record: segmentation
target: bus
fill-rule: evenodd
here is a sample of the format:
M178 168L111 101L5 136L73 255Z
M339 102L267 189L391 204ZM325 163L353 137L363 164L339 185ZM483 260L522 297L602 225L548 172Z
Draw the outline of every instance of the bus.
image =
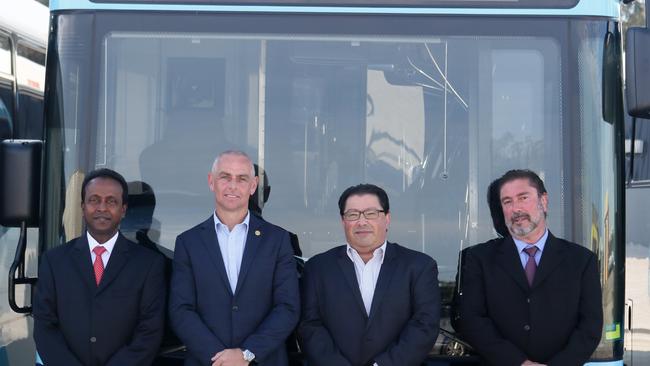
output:
M49 18L49 11L46 6L34 0L0 0L0 141L7 139L43 139L43 105L45 85L45 64ZM25 287L19 284L17 292L10 290L6 276L12 265L20 230L0 225L0 273L2 273L0 284L0 358L0 365L25 365L29 359L33 362L34 354L31 338L31 318L21 313L17 313L7 300L10 294L17 294L18 302L30 301ZM37 255L38 251L36 245L38 229L30 229L31 241L28 250L29 260L25 271L32 277L36 275Z
M245 150L258 166L265 194L256 198L264 218L296 234L305 258L344 243L336 201L346 187L366 181L385 188L392 201L389 239L432 256L438 261L443 304L440 335L426 363L433 365L473 364L478 358L450 324L459 254L464 248L496 237L485 196L489 183L511 168L528 168L540 173L549 192L548 224L555 235L582 244L597 254L602 277L604 325L602 339L591 360L592 365L623 365L625 296L625 139L620 10L625 5L617 0L308 0L51 0L50 34L46 70L44 138L4 145L28 150L19 176L2 177L3 184L35 187L25 200L13 194L3 202L0 223L15 233L37 229L37 235L20 236L17 259L28 260L83 233L79 186L87 172L103 166L121 172L129 182L131 204L120 230L128 237L173 257L175 237L213 213L213 199L205 179L216 153L231 148ZM170 344L163 347L157 365L182 363L183 347ZM632 99L637 111L647 107L648 98L640 81ZM627 80L647 80L643 67L626 68ZM19 254L31 246L37 249L34 257ZM29 274L11 275L28 282ZM29 311L28 297L21 306ZM637 29L640 40L646 30Z

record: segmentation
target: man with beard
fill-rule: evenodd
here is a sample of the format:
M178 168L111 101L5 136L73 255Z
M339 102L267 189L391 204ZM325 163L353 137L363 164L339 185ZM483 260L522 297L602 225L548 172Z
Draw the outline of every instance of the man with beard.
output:
M582 365L589 359L600 341L603 323L601 290L596 256L589 249L556 237L547 229L546 220L548 205L548 195L543 183L537 174L528 170L510 170L498 180L499 197L506 225L511 236L487 242L470 248L467 252L463 269L463 295L460 307L460 325L463 336L481 356L485 364L502 366L535 365Z

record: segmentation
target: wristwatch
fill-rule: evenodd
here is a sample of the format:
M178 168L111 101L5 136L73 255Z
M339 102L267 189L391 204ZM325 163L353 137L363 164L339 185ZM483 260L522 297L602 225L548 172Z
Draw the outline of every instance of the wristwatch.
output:
M247 349L242 351L244 360L248 362L250 362L254 360L255 359L255 355L249 350Z

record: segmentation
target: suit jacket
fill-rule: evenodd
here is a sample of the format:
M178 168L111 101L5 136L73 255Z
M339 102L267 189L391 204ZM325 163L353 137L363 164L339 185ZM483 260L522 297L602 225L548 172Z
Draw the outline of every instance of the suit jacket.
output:
M420 365L434 345L439 329L440 299L436 262L425 254L408 249L393 243L387 243L384 259L376 285L369 316L367 315L361 295L353 263L347 255L345 245L334 248L307 261L303 275L303 307L299 334L309 365L338 366L353 366L372 365L375 361L381 366L393 366Z
M165 306L164 260L163 256L128 240L119 234L99 286L96 282L87 238L85 232L82 236L47 252L42 256L39 271L39 278L33 303L34 327L34 338L38 352L47 366L99 366L150 365L158 350L163 334Z
M176 242L170 294L170 318L172 327L188 350L184 365L211 365L210 359L219 351L229 348L247 349L255 354L257 363L261 365L288 365L288 358L284 345L284 341L297 324L299 316L299 295L297 274L288 232L251 214L245 247L235 293L231 289L220 250L213 217L178 236Z
M550 365L570 366L583 364L588 360L600 341L603 324L602 301L597 258L591 251L579 245L554 237L550 231L531 287L528 283L518 252L512 237L497 239L472 247L467 251L463 270L460 326L462 334L484 359L487 364L502 366L519 366L526 359Z

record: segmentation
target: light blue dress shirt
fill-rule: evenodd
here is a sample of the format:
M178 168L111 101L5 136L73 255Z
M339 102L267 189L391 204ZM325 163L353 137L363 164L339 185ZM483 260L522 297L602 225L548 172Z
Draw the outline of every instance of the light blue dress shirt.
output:
M242 223L236 224L230 232L227 225L223 224L219 219L215 211L214 216L215 227L220 250L233 295L235 292L246 242L250 217L250 212L247 214Z
M548 229L546 229L543 236L535 243L530 244L519 240L512 237L518 250L521 262L524 269L528 260L528 254L523 250L533 246L536 246L538 249L534 257L536 264L539 265L544 248L548 235Z

